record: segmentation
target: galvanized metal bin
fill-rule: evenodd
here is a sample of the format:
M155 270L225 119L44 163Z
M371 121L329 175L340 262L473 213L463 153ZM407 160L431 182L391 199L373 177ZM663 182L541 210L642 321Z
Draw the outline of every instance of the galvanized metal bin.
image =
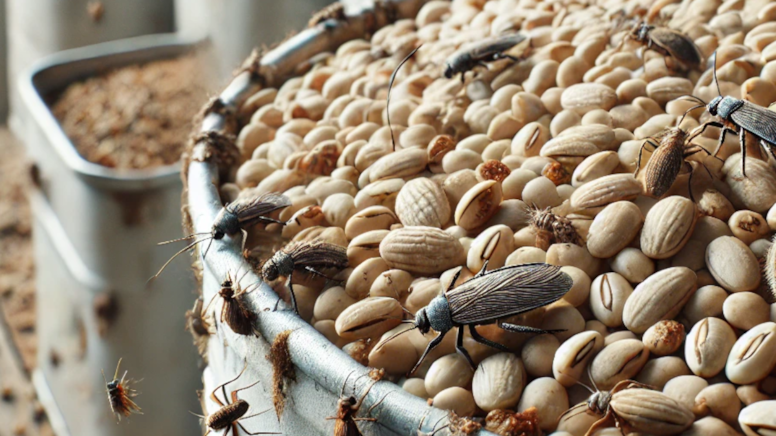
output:
M187 261L180 259L147 291L144 283L174 251L176 247L156 247L157 242L181 236L179 206L181 187L178 164L147 170L116 170L87 162L76 151L45 103L52 94L73 82L108 68L177 56L192 48L193 44L170 35L157 35L113 42L59 53L42 60L20 78L18 85L24 104L25 144L36 165L37 192L33 196L34 238L37 269L39 350L36 389L51 401L44 402L50 415L61 415L58 433L78 435L126 435L147 434L188 435L198 431L198 424L188 412L197 408L196 388L199 376L196 354L184 325L183 312L192 305L195 287ZM109 410L101 369L111 378L118 360L123 357L122 370L128 370L131 378L144 379L137 387L142 394L137 401L147 414L134 416L129 424L117 425ZM117 313L111 320L97 314L99 308L105 310L105 302L115 301Z
M260 380L257 386L239 393L251 406L251 413L271 409L266 413L243 422L249 431L278 432L289 435L331 435L335 421L326 419L335 414L340 393L347 378L346 393L358 395L371 380L365 376L367 369L352 359L281 303L275 312L278 297L267 284L262 284L247 296L251 307L258 316L256 327L260 337L239 336L219 323L215 334L210 337L208 351L209 366L204 373L204 394L209 395L216 386L236 376L247 362L248 366L240 381L229 385L226 393ZM205 116L201 131L230 131L229 114L237 110L245 99L262 86L278 86L308 59L321 52L333 51L342 43L365 35L386 24L389 17L414 17L424 0L399 0L381 3L377 9L372 2L350 2L347 21L330 21L302 32L265 55L259 64L238 75L220 96L221 103L229 109ZM376 423L363 422L358 425L364 434L397 435L416 435L422 421L422 431L430 434L434 424L446 417L446 412L429 406L424 399L413 396L391 382L381 381L371 390L362 407L360 417L373 405L383 400L370 414L377 419ZM218 194L219 150L202 141L193 145L189 153L184 210L191 221L187 223L191 232L209 232L222 203ZM216 294L227 272L250 271L240 252L241 238L215 240L202 261L206 243L197 248L199 259L195 264L201 275L202 292L206 304ZM278 334L288 330L292 331L289 338L289 349L296 372L296 382L291 382L284 413L278 418L272 409L272 366L266 357L271 343ZM261 281L253 272L248 272L241 282L242 286ZM207 398L205 402L206 413L214 413L219 406ZM221 301L213 304L216 311L220 309ZM491 434L482 430L481 435Z

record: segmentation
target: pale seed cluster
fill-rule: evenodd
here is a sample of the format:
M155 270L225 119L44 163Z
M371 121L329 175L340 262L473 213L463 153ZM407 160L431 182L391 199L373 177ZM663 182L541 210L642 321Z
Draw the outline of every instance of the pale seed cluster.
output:
M347 248L350 267L335 277L342 283L312 277L295 286L301 317L365 365L382 368L409 392L462 416L480 416L503 409L522 412L535 408L540 430L560 436L583 435L601 414L562 414L591 395L578 381L607 392L622 380L636 380L657 390L629 389L613 394L610 406L639 434L764 435L776 426L776 306L761 272L776 224L776 172L768 156L752 146L743 178L737 137L729 134L716 160L701 153L692 157L707 168L697 167L691 188L683 171L662 199L646 197L642 179L633 176L644 139L673 126L693 103L679 98L689 93L708 101L717 95L710 70L684 72L654 50L638 55L640 45L630 40L615 50L633 22L617 27L622 17L646 17L687 34L707 58L715 52L721 93L766 106L776 99L776 4L755 0L553 2L536 0L430 0L414 20L403 20L377 31L370 40L351 40L278 89L262 89L240 109L246 124L236 141L244 159L231 182L220 186L224 203L240 195L281 192L293 203L278 216L290 223L253 232L278 232L286 241L318 238ZM448 335L413 378L403 379L433 337L414 331L376 348L377 344L410 325L399 323L450 287L455 273L460 271L459 284L480 271L487 259L490 268L534 262L560 265L575 283L565 298L551 305L516 317L508 322L563 332L537 336L506 332L491 324L477 328L482 335L507 346L512 353L500 353L465 336L464 345L478 366L475 370L454 350L455 334ZM500 60L466 75L466 81L443 77L445 59L463 44L519 30L531 41L510 51L522 61ZM579 235L580 245L542 234L531 218L545 209L562 218L563 231ZM397 145L393 150L386 105L389 77L402 59L421 43L421 47L399 72L391 95L390 116ZM691 111L679 127L690 130L711 118L702 108ZM720 129L710 128L695 143L714 153ZM273 285L282 294L288 294L282 281ZM652 153L643 150L641 169ZM506 433L501 422L489 427Z

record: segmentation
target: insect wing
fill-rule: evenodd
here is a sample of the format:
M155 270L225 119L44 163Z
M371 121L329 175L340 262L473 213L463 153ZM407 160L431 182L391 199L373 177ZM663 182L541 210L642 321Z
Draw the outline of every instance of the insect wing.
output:
M337 245L318 240L299 242L290 244L282 250L291 257L296 265L302 266L319 267L340 267L344 268L347 264L347 253L345 248Z
M493 56L494 54L503 52L508 50L526 39L524 35L517 33L485 39L481 41L469 44L463 47L461 51L467 51L473 59L484 60Z
M289 198L281 194L273 193L267 193L255 198L239 198L227 206L227 210L232 213L237 215L240 222L243 223L248 222L258 217L267 215L277 210L291 206L291 202Z
M744 100L742 106L733 112L730 116L735 123L759 138L771 144L776 145L776 112L764 108Z
M666 50L674 57L688 66L696 68L700 66L703 57L698 47L689 37L678 31L666 28L656 28L650 31L649 35L654 43Z
M572 279L557 266L537 263L503 267L475 277L446 293L451 311L452 320L459 324L477 324L523 313L546 305L558 300L569 291L573 283Z

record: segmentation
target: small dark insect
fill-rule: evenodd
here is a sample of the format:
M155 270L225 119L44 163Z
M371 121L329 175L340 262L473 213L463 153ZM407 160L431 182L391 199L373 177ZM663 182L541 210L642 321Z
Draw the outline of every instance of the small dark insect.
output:
M346 19L344 8L344 5L340 2L335 2L314 13L308 23L308 28L312 28L321 23L330 20L336 20L340 21Z
M272 393L273 403L278 418L279 420L284 410L287 391L287 385L288 381L295 381L296 377L295 370L288 347L288 339L293 330L286 330L277 335L273 341L269 353L264 357L272 363L273 373L273 382Z
M203 301L201 297L198 297L195 301L193 308L185 313L186 323L186 329L192 334L194 345L196 346L199 353L203 358L206 358L208 341L210 336L209 326L208 325L204 318L203 305Z
M179 255L191 249L198 244L207 240L221 240L227 235L231 237L241 232L243 236L243 250L247 237L247 228L259 223L276 223L285 226L285 222L265 216L273 212L291 206L291 200L282 194L272 193L267 193L256 197L246 197L240 198L224 206L217 215L212 226L211 233L197 233L181 238L163 242L160 245L191 239L201 236L206 236L193 242L174 254L148 282L149 284L160 275L167 266ZM210 245L208 245L204 255L206 255Z
M644 182L645 194L657 198L663 196L673 184L683 167L689 171L690 177L688 183L689 195L692 201L695 201L692 189L692 178L697 165L703 166L711 177L711 172L702 163L695 161L688 161L687 158L697 153L704 152L711 155L707 150L700 146L690 144L696 134L689 134L679 127L675 127L667 129L652 137L646 138L640 149L634 177L639 174L643 150L649 145L653 148L653 153L645 168Z
M348 261L346 249L340 246L318 240L300 241L290 243L277 252L262 266L261 273L262 279L267 282L276 280L280 276L287 277L287 285L289 289L294 310L298 315L298 308L292 284L292 276L294 271L298 271L313 274L331 280L335 280L319 271L319 269L331 268L341 270L348 266Z
M655 392L651 386L630 380L623 380L618 383L609 391L594 390L581 383L578 383L593 393L586 402L578 404L565 412L558 418L559 422L565 418L569 419L574 416L584 413L590 413L603 416L588 429L584 436L590 436L596 433L599 429L608 425L613 419L616 427L624 433L632 431L641 432L651 432L649 428L636 428L622 415L622 411L618 412L618 407L613 403L613 399L624 391L634 389L645 389L653 392L657 395L664 395L659 392ZM681 418L672 423L677 431L663 434L678 434L689 426L693 421L693 413L677 402L676 418ZM684 428L678 428L682 426L682 421L686 421ZM650 402L649 398L642 401ZM574 413L570 412L581 409ZM650 422L646 418L644 421Z
M104 372L102 373L105 384L111 410L116 416L119 422L122 415L128 417L133 413L142 414L140 407L131 399L137 395L137 391L129 387L129 384L137 382L131 379L126 379L127 371L125 371L121 379L117 378L121 361L123 359L119 359L113 379L110 383L105 378Z
M776 112L772 111L748 101L728 96L722 96L716 72L716 53L715 51L713 66L713 78L717 88L719 96L715 98L708 104L697 96L683 96L700 104L690 108L686 112L706 106L707 111L712 115L721 118L721 122L715 121L706 122L695 131L694 136L702 134L708 126L712 126L722 129L715 152L711 155L716 157L724 142L725 137L728 132L739 135L742 158L742 175L746 177L745 167L746 155L746 133L748 132L758 139L761 146L770 152L772 157L776 160L776 154L773 149L776 145Z
M9 386L3 386L1 391L0 398L5 402L10 402L14 401L15 397L15 395L13 389Z
M533 208L530 210L531 224L537 231L535 246L546 251L552 243L572 243L580 246L584 245L584 241L573 226L571 220L563 216L557 215L551 212L550 208L542 209Z
M206 436L212 431L226 429L222 436L227 436L231 429L233 436L239 436L238 427L245 433L249 435L276 434L282 434L275 432L249 432L245 428L239 421L260 415L269 411L270 409L265 410L249 416L244 416L248 411L250 406L247 401L238 398L238 392L245 390L259 383L259 380L247 386L231 391L231 403L226 395L226 385L236 381L240 378L247 368L247 360L244 367L236 377L216 387L211 393L210 398L220 406L220 409L208 416L193 414L204 419L208 429L204 436ZM224 402L219 399L216 394L220 388L223 394Z
M472 368L476 368L467 350L463 346L464 326L468 326L472 338L476 341L502 351L510 352L505 346L481 336L474 326L496 323L500 328L510 332L543 334L554 332L546 330L506 323L500 319L520 314L555 302L569 291L573 283L572 279L557 266L540 263L507 266L487 272L487 260L479 273L459 286L452 289L460 274L460 269L452 281L450 287L444 295L436 297L426 307L419 310L414 320L403 320L404 323L415 323L412 328L397 333L381 344L381 346L398 336L417 328L425 335L432 329L439 333L429 344L409 375L413 375L429 353L441 343L445 335L454 327L458 327L456 350L468 360Z
M353 385L354 394L349 396L345 396L345 389L347 381L352 373L352 371L346 378L342 388L341 394L337 404L337 409L336 416L325 418L328 420L335 420L334 428L333 432L334 436L362 436L363 434L360 430L357 423L360 421L373 422L377 422L376 418L355 417L361 406L372 388L377 382L376 380L370 383L361 397L357 399L355 396L356 382L360 377L355 379ZM367 415L369 415L373 409L381 403L385 397L367 409Z
M396 145L391 122L390 117L390 100L392 87L396 76L398 72L405 63L414 56L414 55L420 48L423 44L420 44L407 55L397 66L392 73L390 77L387 96L386 103L386 115L392 142L393 150L394 152L396 149Z
M657 27L649 25L644 22L640 22L635 24L631 31L623 39L619 45L618 49L622 47L626 39L630 39L643 44L641 51L641 56L644 60L644 52L648 50L653 50L666 57L672 57L690 69L700 69L703 58L703 54L694 42L687 36L679 31L664 27Z
M219 321L225 323L237 334L249 336L254 334L254 326L257 316L247 305L243 298L248 293L254 289L249 290L250 286L244 289L241 288L239 282L241 278L232 278L228 271L226 277L221 284L221 288L217 294L213 296L203 312L203 317L205 317L212 303L220 296L223 300Z
M465 80L465 73L477 66L483 66L487 68L486 63L502 59L510 59L515 62L519 62L519 58L503 53L514 47L525 40L525 36L519 33L515 33L505 35L487 38L480 41L466 44L446 59L445 63L444 76L449 79L460 72L462 84Z

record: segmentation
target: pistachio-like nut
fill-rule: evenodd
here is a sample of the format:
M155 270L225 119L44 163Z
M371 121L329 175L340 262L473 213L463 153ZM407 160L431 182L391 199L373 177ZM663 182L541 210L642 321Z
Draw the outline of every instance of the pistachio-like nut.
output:
M483 360L476 369L472 382L472 391L477 406L486 411L501 409L512 408L516 406L521 395L526 382L526 374L522 363L518 357L510 353L499 353Z
M370 297L355 303L343 311L337 318L335 326L337 334L343 339L350 341L380 335L393 328L401 322L403 312L400 303L396 299L385 297Z
M733 292L751 291L757 289L760 284L761 276L759 269L759 264L754 254L740 239L730 236L722 236L713 240L706 249L706 265L716 281L726 290Z
M729 295L725 300L723 306L723 314L726 321L736 328L743 330L748 330L760 324L768 321L770 317L770 307L760 295L752 292L740 292Z
M463 264L465 260L465 255L463 247L460 242L448 233L436 228L419 226L411 226L391 231L383 240L380 245L380 253L382 258L392 267L419 274L438 274L450 268Z
M467 360L461 354L454 353L443 356L432 363L425 377L425 388L429 395L433 397L443 390L455 386L466 388L472 380L474 372Z
M765 218L760 214L752 211L742 210L734 213L730 218L728 223L733 234L743 242L748 245L758 239L765 238L771 233Z
M434 407L444 410L449 410L459 416L469 416L473 415L477 408L472 392L460 387L452 387L442 391L433 397L432 403Z
M325 290L319 295L315 302L314 311L314 316L316 320L326 320L324 319L336 320L340 313L357 301L351 297L346 293L344 288L340 286L336 286Z
M749 384L765 378L773 369L776 365L776 322L765 322L744 333L734 344L728 356L726 367L726 375L731 382L738 384Z
M369 297L377 297L381 296L394 298L403 303L408 294L410 285L413 279L412 275L406 271L395 269L391 269L380 274L371 285L369 293Z
M581 115L594 109L600 109L609 110L617 103L617 96L614 89L606 85L594 83L580 83L568 87L563 92L561 96L561 104L564 110L572 110Z
M662 320L650 327L642 336L642 340L650 353L659 356L665 356L674 353L681 345L684 341L685 335L685 330L682 324L673 320Z
M541 377L530 382L525 388L516 409L520 412L524 412L532 407L537 411L539 427L543 430L547 431L551 431L555 429L557 425L558 419L569 407L568 395L565 388L557 381L550 377Z
M731 425L735 425L741 408L739 399L736 392L736 387L730 383L716 383L705 388L696 395L693 413L697 416L703 416L710 415L719 418Z
M382 206L371 206L359 211L349 218L345 226L345 232L349 239L352 239L359 235L376 230L387 230L394 224L399 222L398 218L389 208Z
M603 348L604 338L600 333L592 331L584 331L573 336L562 343L555 354L552 365L553 375L561 384L567 387L573 386L581 379L588 362L595 354Z
M572 186L578 188L586 183L604 176L612 174L619 164L619 158L616 152L607 150L608 151L600 151L585 158L575 169L573 173L571 182Z
M351 240L347 247L348 264L352 267L356 267L368 259L380 256L379 251L379 244L389 232L388 230L374 230L360 234Z
M773 413L776 408L776 400L770 400L768 401L762 401L754 403L742 409L738 417L738 421L742 429L747 436L768 436L772 435L776 426L776 414Z
M689 409L692 410L695 404L695 398L700 391L709 386L708 381L701 377L694 375L683 375L672 379L666 383L663 389L664 393Z
M419 357L413 343L409 339L408 335L404 334L395 337L393 336L412 327L407 324L401 324L385 332L371 349L368 354L368 359L367 364L371 367L384 369L388 374L397 375L403 375L410 371ZM422 398L428 398L427 392Z
M406 148L386 155L374 162L370 167L370 182L395 178L400 178L414 175L419 173L426 167L428 156L426 150L419 148Z
M610 403L610 407L617 411L618 418L625 422L632 430L643 433L668 435L680 433L690 427L694 420L694 415L689 409L661 392L648 389L637 389L625 389L613 394Z
M636 378L636 381L643 383L662 390L668 381L674 378L685 375L690 375L691 373L684 361L680 358L675 356L665 356L649 360Z
M510 228L505 225L497 225L488 228L478 235L472 242L467 254L467 268L474 273L479 272L482 268L485 261L488 261L488 269L495 269L504 266L508 255L514 250L514 244L513 233Z
M479 183L466 192L458 204L455 211L455 223L460 226L468 230L476 228L484 224L495 214L499 207L502 199L501 184L493 180L488 180Z
M697 375L708 378L717 375L725 366L728 354L736 341L735 333L727 323L718 318L710 317L702 320L695 324L687 336L685 344L685 358L690 370Z
M640 195L642 187L638 180L635 179L632 174L613 174L601 177L584 184L574 191L570 199L572 207L576 209L587 209L605 206L618 201L633 199Z
M649 352L642 342L636 339L623 339L615 342L605 347L598 353L590 364L591 375L593 381L598 388L602 390L611 390L619 381L630 379L636 376L641 370L646 363L649 356Z
M443 190L438 184L427 178L419 178L408 181L401 189L396 200L396 213L404 226L426 226L442 228L450 220L451 211L449 201Z
M387 263L380 257L376 257L367 259L354 268L347 280L345 290L348 295L356 300L360 300L368 296L372 284L381 273L390 269Z
M523 346L521 352L521 358L527 373L533 377L539 377L552 376L552 362L557 350L560 346L560 342L554 335L548 334L542 334L529 339Z
M398 193L405 183L403 179L389 179L371 183L365 186L356 194L355 199L356 208L360 211L371 206L383 206L391 210L395 209L395 201Z
M463 196L478 183L475 171L468 169L464 169L451 174L446 178L442 185L442 187L446 194L451 208L456 208Z
M587 247L593 257L608 258L613 256L631 243L641 229L644 219L638 207L633 202L619 201L608 205L596 215L589 229L587 239Z
M638 285L626 302L623 313L623 321L626 327L635 333L644 333L650 326L663 319L670 319L680 312L683 306L696 290L697 286L697 276L693 271L685 267L671 267L657 272Z
M646 216L640 239L641 250L649 257L655 259L664 259L674 255L687 243L693 231L698 216L695 204L688 199L677 196L672 196L659 201L650 210Z
M617 273L607 273L597 277L591 284L590 295L590 306L591 310L597 319L607 326L613 328L622 326L622 316L626 301L630 296L634 289L623 276Z

